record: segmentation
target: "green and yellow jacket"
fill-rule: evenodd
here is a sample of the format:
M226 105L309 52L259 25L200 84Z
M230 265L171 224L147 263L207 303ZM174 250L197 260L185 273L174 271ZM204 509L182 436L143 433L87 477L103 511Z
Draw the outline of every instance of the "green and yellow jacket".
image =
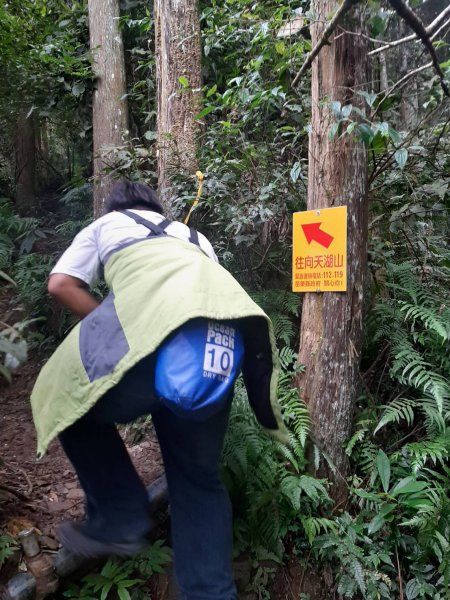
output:
M227 271L209 258L196 246L175 238L155 237L121 249L108 258L104 270L105 280L111 292L102 303L76 326L57 349L40 372L31 396L32 410L38 438L38 455L42 455L52 440L62 431L81 417L141 359L154 352L168 335L190 319L201 317L217 320L242 320L239 325L244 337L245 355L242 371L250 403L260 424L282 438L286 438L277 401L277 385L279 365L272 325L269 318Z

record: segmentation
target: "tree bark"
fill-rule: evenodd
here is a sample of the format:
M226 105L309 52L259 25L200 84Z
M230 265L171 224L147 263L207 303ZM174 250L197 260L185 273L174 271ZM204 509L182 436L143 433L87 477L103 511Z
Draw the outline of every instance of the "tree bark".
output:
M158 189L160 198L167 213L171 213L171 198L172 194L170 178L173 173L194 174L198 168L196 155L197 145L197 137L201 127L195 117L200 110L202 80L201 71L201 42L197 0L155 0L155 44L157 83L158 177Z
M339 506L347 496L346 478L348 467L343 445L351 431L354 401L358 386L358 375L362 338L363 285L366 266L368 217L367 202L367 153L363 144L348 135L330 140L328 135L333 119L329 106L329 101L338 100L343 104L363 105L357 92L363 90L367 80L368 65L366 42L362 36L334 33L312 66L312 107L311 130L309 142L308 210L347 205L348 215L348 260L347 292L306 293L303 304L299 360L307 368L297 381L301 394L309 406L312 422L312 436L315 442L334 464L334 470L322 459L317 475L330 478L333 484L331 494ZM314 0L311 8L317 19L311 27L312 47L316 44L325 26L324 21L337 10L338 4L330 0ZM344 20L343 29L354 32L363 32L363 24L360 9L357 5L349 11Z
M26 117L27 111L23 109L19 114L17 121L16 136L15 171L16 191L16 204L18 212L22 215L32 214L35 205L35 165L36 161L35 132L34 123L32 115Z
M90 46L94 59L93 67L96 81L96 88L93 95L93 143L94 165L94 215L97 217L104 213L104 204L114 182L112 176L105 171L115 166L115 161L113 148L123 144L128 132L128 111L125 97L126 91L126 86L123 41L118 22L120 13L118 0L89 0L89 16Z
M402 86L401 91L400 114L400 128L406 130L413 129L417 124L420 118L419 111L419 93L417 77L413 77L409 82ZM400 58L400 73L403 78L406 74L411 70L412 66L420 66L420 62L417 55L417 45L413 43L409 43L399 48ZM400 37L404 37L410 33L410 30L405 22L401 20L399 27Z

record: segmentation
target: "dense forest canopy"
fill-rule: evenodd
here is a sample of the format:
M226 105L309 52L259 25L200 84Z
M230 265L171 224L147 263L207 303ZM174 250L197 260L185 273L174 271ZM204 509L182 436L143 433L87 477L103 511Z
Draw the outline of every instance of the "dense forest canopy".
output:
M234 504L236 556L248 559L251 571L244 592L255 598L384 598L445 600L450 584L450 379L449 237L450 135L450 9L446 0L371 0L367 2L215 0L179 3L185 11L174 36L185 54L173 60L175 49L163 44L171 3L124 0L114 22L123 43L123 93L113 92L110 103L126 107L126 124L115 129L115 139L101 138L101 124L113 120L114 108L94 108L104 83L96 62L102 44L92 43L93 24L108 2L48 0L0 0L0 274L4 317L0 317L0 375L5 386L29 352L48 355L70 326L70 318L47 300L46 281L51 265L77 232L101 211L102 203L94 199L99 183L127 178L157 187L171 216L184 220L198 193L198 169L204 176L202 195L189 221L209 236L221 261L264 308L273 321L282 368L278 392L291 437L289 446L273 440L258 428L247 406L243 386L238 386L223 458L223 476ZM328 362L311 367L298 344L315 328L305 309L300 327L301 306L311 301L291 291L292 212L332 205L334 191L345 206L356 189L366 214L359 249L348 269L360 259L361 340L345 350L354 362L344 410L349 429L333 455L307 393L332 367ZM279 595L270 582L282 572L290 583ZM161 88L161 65L168 56L167 72L172 79ZM195 46L183 47L197 32L200 46L196 63ZM337 336L350 324L337 321ZM338 428L331 416L325 416L331 429ZM186 34L189 13L194 33ZM324 382L323 402L331 402ZM324 317L324 332L334 325ZM164 89L171 84L173 91L164 99Z

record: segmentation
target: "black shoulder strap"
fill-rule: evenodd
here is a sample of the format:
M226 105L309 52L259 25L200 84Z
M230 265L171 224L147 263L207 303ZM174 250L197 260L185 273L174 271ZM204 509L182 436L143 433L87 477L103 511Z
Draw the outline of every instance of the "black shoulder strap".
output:
M146 227L151 231L150 235L167 235L166 228L172 222L166 218L158 225L157 225L135 213L131 211L126 210L118 211L133 219L137 223L142 225Z
M190 232L190 236L189 241L194 244L200 247L200 244L198 232L194 229L190 227L189 228Z
M118 211L133 219L137 223L143 225L150 230L149 238L153 235L168 235L166 228L173 222L170 220L165 218L157 225L135 213L131 211L125 209L125 210ZM189 241L200 248L203 251L201 247L198 233L194 228L189 228L190 234Z

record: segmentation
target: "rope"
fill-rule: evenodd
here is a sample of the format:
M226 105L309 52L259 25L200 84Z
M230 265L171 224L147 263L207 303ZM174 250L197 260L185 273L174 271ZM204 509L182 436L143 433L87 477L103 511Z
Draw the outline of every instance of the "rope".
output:
M196 175L198 179L198 188L196 197L184 221L184 224L187 224L193 210L199 202L202 191L203 182L204 176L202 172L197 170Z

